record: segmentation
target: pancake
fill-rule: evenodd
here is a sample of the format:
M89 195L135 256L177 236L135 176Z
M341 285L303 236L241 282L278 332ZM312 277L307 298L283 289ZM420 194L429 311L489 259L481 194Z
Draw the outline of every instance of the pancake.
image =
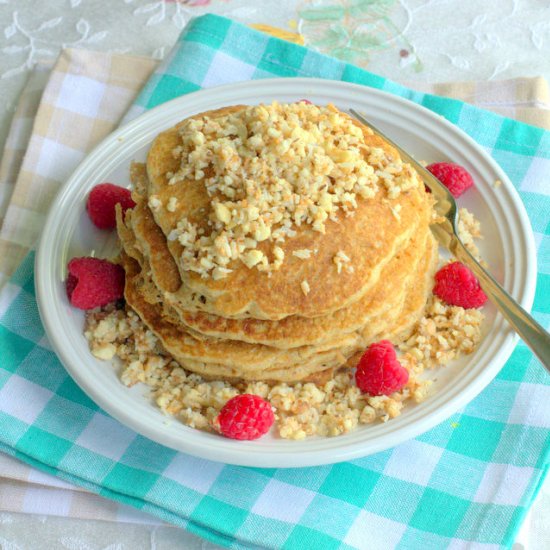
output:
M406 249L395 255L382 272L381 276L373 289L351 306L339 310L330 316L318 317L312 319L296 316L287 317L279 321L267 321L255 319L228 319L202 312L192 312L181 309L178 302L172 296L171 292L181 284L175 264L168 251L160 230L138 195L137 204L130 221L133 229L130 233L140 237L139 242L144 254L148 257L152 277L157 287L163 294L163 298L177 313L184 324L195 331L211 337L226 338L250 343L270 345L284 349L306 345L313 345L323 343L337 335L354 331L371 321L373 316L384 314L390 309L398 310L404 299L404 293L416 273L416 267L422 258L429 250L426 239L431 238L426 219L425 228L422 237L418 234L414 235ZM143 172L137 166L133 172L134 177L144 176ZM126 251L143 265L143 260L128 250ZM142 223L132 223L141 213ZM125 234L130 230L124 226L118 233Z
M357 335L351 335L339 341L335 348L305 346L290 351L226 340L199 340L183 327L174 323L173 318L164 314L162 308L145 300L142 291L144 285L143 274L139 265L134 259L122 253L122 261L126 274L125 297L128 304L157 336L167 351L182 365L200 374L216 375L234 377L250 380L266 380L265 372L284 372L284 380L298 380L313 372L344 363L346 354L350 354L357 346Z
M128 303L156 335L170 354L184 367L205 376L248 380L299 381L330 369L341 367L349 358L362 353L369 344L384 338L397 342L409 332L422 313L426 299L433 285L433 274L437 249L432 238L429 250L433 253L425 256L415 275L425 274L411 288L401 309L381 316L360 330L349 335L334 347L314 346L304 346L290 352L273 348L217 339L197 339L191 332L174 321L173 317L164 314L159 304L152 304L145 300L143 290L144 278L139 265L135 260L123 253L123 265L127 274L125 296Z
M174 315L166 314L157 297L151 296L150 289L155 288L148 279L137 262L123 253L123 263L127 276L125 295L128 303L140 316L161 341L166 349L186 368L210 377L221 376L251 380L264 380L295 381L330 368L341 366L352 355L378 339L391 337L396 330L401 334L411 329L423 309L427 295L431 289L435 254L434 241L431 237L431 254L426 255L414 275L418 277L407 295L404 306L372 320L367 326L349 335L346 340L335 341L325 346L305 346L289 353L266 346L259 346L219 339L197 338L196 333L180 325ZM143 286L148 286L148 292Z
M182 218L186 219L207 236L212 232L209 222L213 215L212 199L203 180L186 180L171 186L167 174L172 174L178 168L173 152L178 145L181 124L157 136L147 156L147 196L166 206L173 199L179 206L173 213L164 207L155 209L151 214L167 240L167 245L179 271L182 283L174 298L186 311L205 311L222 317L276 320L292 315L311 317L327 315L356 301L375 285L383 268L401 247L410 241L419 217L423 217L431 209L432 200L415 172L407 165L403 165L403 178L410 180L410 187L394 198L384 185L380 185L375 197L367 199L357 198L357 207L349 217L341 212L326 222L326 233L315 231L307 224L295 227L296 235L278 244L284 254L284 268L271 272L270 277L246 266L241 261L234 261L228 266L232 271L224 279L203 278L201 274L186 270L180 260L184 250L179 241L170 238ZM398 161L398 153L380 138L373 135L370 129L354 121L362 130L366 149L365 156L373 149L382 149L391 161ZM341 252L349 259L354 271L336 272L334 257ZM234 107L210 112L193 118L208 116L216 118L244 108ZM314 261L305 262L292 254L299 250L311 250L314 254ZM272 244L264 241L256 246L265 256L270 257ZM306 296L302 290L300 283L305 280L311 290Z
M390 261L382 272L378 282L373 290L353 304L324 317L306 318L295 315L276 321L269 321L254 319L229 319L201 312L188 312L176 310L184 324L198 332L213 337L232 339L252 343L268 345L284 349L288 349L305 345L318 345L337 335L346 334L358 330L367 325L371 325L385 316L399 311L417 273L417 267L425 255L418 254L417 250L413 251L405 250ZM398 263L406 260L410 267L408 271L395 269Z
M122 245L121 262L126 272L125 295L127 306L135 311L165 349L183 367L210 379L284 382L307 381L327 382L338 369L352 365L370 343L387 338L396 344L405 339L422 314L433 284L433 274L439 253L430 229L434 201L411 166L402 164L396 151L365 127L329 107L322 125L333 117L347 132L328 142L313 132L302 138L306 144L314 134L320 140L310 147L313 164L323 162L330 181L322 175L288 176L296 187L295 195L279 195L284 207L272 199L288 188L271 178L280 163L285 169L308 170L302 165L285 164L285 157L267 159L245 148L235 157L227 156L223 148L227 140L243 143L263 135L229 123L245 116L243 107L238 106L198 115L157 136L149 152L146 164L133 163L131 170L135 207L124 213L117 207L117 231ZM205 136L186 132L187 125L203 124L219 125L221 149L207 150L222 155L217 159L199 155ZM236 172L223 170L233 162L261 166L267 176L259 182L243 180L242 187L223 186ZM279 220L264 231L245 217L253 214L256 201L265 192L271 199L263 219ZM185 150L195 164L185 167L178 151ZM323 201L328 190L334 193L330 209ZM273 124L264 136L276 136L277 126ZM226 200L229 193L244 193L232 202ZM261 263L248 261L248 252L262 259ZM237 119L223 119L226 113L238 113ZM299 143L304 130L291 133ZM225 239L231 255L218 243ZM363 177L365 186L352 187ZM331 180L333 174L341 174L343 179ZM319 146L327 153L316 157Z
M339 311L334 316L312 319L295 317L272 322L253 320L246 321L217 319L216 329L209 332L199 331L188 323L183 323L187 332L197 339L228 339L264 345L284 349L309 345L333 346L338 344L342 336L368 326L371 331L378 326L380 331L393 321L400 313L408 291L417 283L416 278L423 273L426 259L422 258L421 269L418 273L418 261L411 266L413 270L407 273L407 284L401 288L399 283L405 278L393 279L393 285L382 283L382 289L373 301L380 307L372 308L369 315L355 305ZM123 248L130 257L136 259L144 273L139 283L141 296L149 303L163 308L163 315L176 325L180 324L185 312L177 312L161 293L153 281L149 263L137 248L135 240L126 237L132 233L121 232ZM246 322L254 323L255 327L256 341L250 342L250 338L241 338L236 329L246 330ZM235 330L232 338L228 338L227 333L220 333L218 324L228 322ZM273 336L279 336L285 332L289 334L287 340L273 340ZM302 331L296 334L297 339L291 339L291 330ZM392 296L392 302L384 299L389 292ZM340 322L344 320L348 321L343 330ZM318 341L311 341L314 335L319 335ZM361 316L359 322L356 316ZM398 261L404 259L399 256ZM293 341L295 345L288 345ZM302 342L299 346L296 342Z
M430 252L426 240L431 237L426 220L424 233L413 235L407 248L396 254L383 270L376 285L357 302L328 316L312 318L290 316L278 321L269 321L254 319L229 319L202 312L185 311L171 293L181 285L175 263L166 247L166 241L139 193L135 198L137 203L131 217L132 232L147 260L155 284L163 294L163 298L176 312L187 327L210 337L224 338L259 344L263 344L285 349L307 345L321 344L338 335L354 331L366 325L374 317L385 313L391 309L398 311L402 304L407 290L416 272L416 267L424 255ZM136 189L141 189L146 176L143 165L135 165L131 171ZM125 226L119 233L129 231ZM140 223L134 223L137 218L141 219ZM144 261L137 259L142 266Z

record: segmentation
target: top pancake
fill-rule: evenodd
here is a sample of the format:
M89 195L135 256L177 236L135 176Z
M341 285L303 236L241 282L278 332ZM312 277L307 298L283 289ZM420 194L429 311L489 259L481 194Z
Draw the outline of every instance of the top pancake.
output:
M154 196L164 206L152 210L152 216L164 236L170 253L178 267L182 284L174 294L176 302L185 311L202 311L222 317L238 319L247 318L277 320L293 315L304 317L326 316L357 301L376 285L384 268L409 241L421 222L424 229L426 217L432 206L432 200L414 170L408 165L403 166L402 177L410 180L410 187L396 196L392 195L384 185L379 185L374 198L357 198L357 206L349 216L340 211L336 216L336 221L327 220L324 233L312 229L310 225L297 226L295 235L278 244L284 253L284 261L280 269L269 274L247 266L237 259L227 266L233 270L227 277L218 280L184 269L180 260L184 248L179 241L167 239L184 217L209 236L212 229L208 222L213 213L212 198L207 191L204 179L188 179L169 186L167 174L177 172L179 160L172 153L181 140L178 130L181 124L159 135L153 143L147 158L148 182L146 192L149 199ZM353 121L361 129L366 147L382 149L390 161L399 161L397 152L368 128ZM215 118L244 109L239 106L221 109L193 117L197 119L206 115ZM345 255L353 269L337 271L334 259L340 253ZM274 243L258 242L257 248L269 257ZM300 250L311 250L313 255L308 259L301 259L292 253ZM173 212L165 207L172 199L178 206ZM310 290L307 295L302 288L305 280Z

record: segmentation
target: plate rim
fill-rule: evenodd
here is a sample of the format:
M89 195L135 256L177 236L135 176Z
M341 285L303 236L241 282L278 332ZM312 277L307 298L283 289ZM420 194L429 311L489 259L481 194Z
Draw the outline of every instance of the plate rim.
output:
M48 299L53 299L51 285L46 284L46 277L35 276L36 295L40 316L52 348L68 373L88 396L108 414L139 433L165 446L203 458L236 465L270 467L295 467L327 464L361 457L381 451L422 434L450 416L482 391L504 365L519 338L508 329L503 345L495 352L500 359L498 369L493 359L488 368L474 376L467 394L454 396L445 407L428 414L428 418L417 419L415 414L397 430L401 436L397 441L393 432L368 443L368 453L361 448L360 442L329 450L319 449L302 452L299 460L286 450L270 449L271 456L258 455L254 442L238 442L237 448L220 436L204 437L204 443L177 441L168 433L158 433L105 399L94 385L74 364L54 327L48 306ZM55 245L48 241L55 229L57 211L61 208L65 197L92 162L118 143L124 143L125 135L147 127L148 123L182 104L204 103L207 99L216 100L241 91L251 93L268 85L273 89L273 97L277 97L278 88L298 90L302 93L309 87L319 87L333 93L334 89L351 94L359 93L403 106L446 128L470 146L502 181L511 201L512 209L523 232L521 236L525 249L524 279L526 283L520 290L519 302L529 311L534 299L536 279L536 251L534 237L527 213L519 195L507 176L493 158L465 132L439 115L412 101L381 90L347 82L310 78L276 78L235 83L186 94L155 107L111 133L86 155L59 190L49 210L35 259L35 274L48 273L48 264L52 264L50 252ZM504 324L500 313L493 322L496 327ZM291 448L294 442L285 442L280 446ZM128 142L140 141L138 136ZM341 441L345 436L336 438ZM484 341L482 345L490 345Z

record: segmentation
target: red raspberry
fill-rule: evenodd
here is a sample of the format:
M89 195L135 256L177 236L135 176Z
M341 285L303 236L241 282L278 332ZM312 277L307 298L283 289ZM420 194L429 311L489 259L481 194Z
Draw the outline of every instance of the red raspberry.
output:
M387 340L382 340L369 346L359 361L355 375L356 383L360 390L373 396L385 395L389 395L399 390L407 383L409 376L408 371L401 365L397 359L396 353L392 343Z
M433 291L434 294L450 305L460 306L464 308L479 308L485 304L487 297L481 288L477 279L470 269L460 262L455 261L441 268L435 275L435 285Z
M251 440L256 439L268 432L274 421L274 415L270 403L260 397L261 396L250 394L241 394L230 399L221 410L219 414L214 420L214 426L225 436L229 438L241 440Z
M68 265L68 276L66 282L66 291L71 304L78 308L87 310L102 306L120 299L124 294L125 271L121 266L102 259L89 257L73 258Z
M473 186L473 178L465 168L455 163L440 162L428 165L426 168L449 189L453 197L457 198L465 192L469 187Z
M112 229L116 227L116 222L115 205L120 202L123 212L129 208L133 208L136 204L131 197L131 192L127 189L115 185L110 183L102 183L94 187L88 196L87 205L87 210L91 220L99 229Z
M309 100L305 99L301 99L297 102L308 104L310 105L314 104Z

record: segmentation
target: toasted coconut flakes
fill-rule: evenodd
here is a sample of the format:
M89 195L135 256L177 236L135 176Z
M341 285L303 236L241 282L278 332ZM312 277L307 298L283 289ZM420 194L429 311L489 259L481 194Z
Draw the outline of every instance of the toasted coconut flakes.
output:
M300 259L308 259L310 258L312 253L310 249L298 249L300 250L293 251L293 256L294 256Z
M465 208L459 208L458 225L458 236L467 249L478 261L481 260L480 253L475 240L482 238L479 219L478 221L474 215Z
M360 199L373 198L380 187L385 188L391 198L421 183L415 172L398 158L391 158L381 147L370 147L365 144L363 130L350 118L331 105L324 107L299 103L283 105L276 102L270 105L251 106L239 112L213 118L207 115L184 121L178 130L180 142L172 153L181 165L178 170L166 174L171 185L177 185L189 180L203 180L212 201L212 211L209 221L212 230L200 240L198 230L193 240L188 233L180 242L184 249L181 261L184 269L198 272L205 277L210 277L216 266L225 266L220 257L227 258L215 244L217 238L223 233L230 243L245 239L248 243L231 254L231 260L240 260L251 267L247 249L255 249L263 241L278 243L296 235L295 227L308 223L315 231L325 233L326 220L338 221L338 213L353 215ZM283 260L266 254L265 259L251 266L267 272L279 269ZM174 231L186 232L187 220L181 219ZM203 256L209 257L207 263L201 261Z
M148 201L148 205L151 210L157 210L162 207L162 203L160 199L155 195L151 195Z
M175 212L177 208L178 204L178 201L176 197L170 197L170 198L167 205L167 210L170 212Z
M340 274L343 268L349 273L353 273L354 269L350 263L351 261L349 257L341 250L333 257L333 261L336 265L338 274Z

